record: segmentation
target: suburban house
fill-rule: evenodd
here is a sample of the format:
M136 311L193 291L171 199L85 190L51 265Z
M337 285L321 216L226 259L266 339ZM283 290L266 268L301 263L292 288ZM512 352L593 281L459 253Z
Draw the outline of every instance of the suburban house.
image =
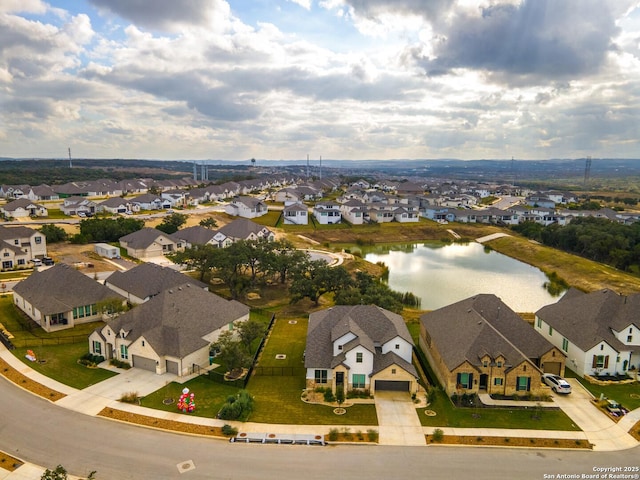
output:
M338 204L331 203L327 202L317 203L313 208L313 215L317 222L324 225L329 224L333 224L340 223L342 215Z
M195 226L187 227L172 234L172 237L183 242L185 248L190 248L195 245L205 245L209 244L218 247L219 245L215 237L216 237L217 231L196 224Z
M97 209L100 211L106 212L114 214L122 214L128 211L138 211L140 206L136 205L134 210L127 200L120 197L112 197L101 202L97 205Z
M330 388L334 393L341 388L345 392L353 390L367 390L372 394L379 390L392 390L416 393L418 389L418 376L412 361L413 342L403 318L399 315L374 305L357 305L353 306L336 306L310 314L307 334L305 355L306 383L307 388L314 389L318 387Z
M26 198L19 198L8 203L0 207L0 211L8 218L44 217L48 216L48 212L47 208L32 201Z
M293 203L289 205L286 205L283 209L283 214L284 224L303 225L308 225L308 208L304 204L300 203Z
M11 227L0 226L0 255L1 265L3 270L24 266L26 267L29 261L37 258L41 258L47 254L46 239L45 235L38 231L23 226Z
M233 329L235 324L248 320L250 308L234 300L226 300L191 283L185 284L163 291L149 300L101 326L89 335L89 351L94 354L103 356L107 359L114 358L127 363L133 367L151 371L157 374L171 373L181 376L197 372L210 366L210 345L217 340L221 332Z
M220 246L225 246L230 243L233 243L240 240L255 240L264 239L272 242L275 238L275 234L266 227L247 219L241 218L242 219L237 219L221 227L217 230L216 241L220 241Z
M424 314L420 318L420 346L447 394L482 393L507 395L520 394L547 394L548 388L541 380L542 374L546 372L563 375L565 366L565 356L563 352L535 332L533 328L493 294L480 294Z
M92 214L96 213L97 207L96 203L89 199L85 197L75 196L64 198L62 205L60 208L62 212L66 215L77 215L81 213L86 214Z
M134 198L129 199L129 202L133 207L134 205L136 210L155 210L170 209L172 205L171 201L156 195L147 193Z
M124 236L119 239L120 246L126 248L128 255L140 259L146 259L154 257L159 257L163 255L170 254L183 249L183 244L180 240L176 241L172 236L154 228L147 227L132 233Z
M253 197L241 196L231 200L229 204L225 206L225 212L230 215L235 216L239 216L245 218L255 218L264 215L268 212L268 206L263 201Z
M640 370L640 294L622 295L607 289L586 293L571 288L557 303L545 306L536 312L535 328L538 333L564 352L567 356L567 366L580 376L589 375L623 374L629 370Z
M173 269L164 267L151 263L142 263L133 268L126 271L115 271L104 281L104 285L126 298L129 303L134 304L140 304L149 300L163 291L171 288L175 288L186 283L190 283L194 288L198 287L208 291L208 286L201 282L193 279Z
M360 225L364 223L366 216L368 219L368 212L367 205L362 201L354 198L352 199L348 199L339 205L340 210L342 217L348 222L354 225Z
M103 313L99 307L99 303L114 300L120 301L124 303L125 299L117 293L66 264L58 264L50 268L42 271L37 271L24 280L20 281L14 288L14 304L47 332L71 328L78 324L94 321L103 320Z

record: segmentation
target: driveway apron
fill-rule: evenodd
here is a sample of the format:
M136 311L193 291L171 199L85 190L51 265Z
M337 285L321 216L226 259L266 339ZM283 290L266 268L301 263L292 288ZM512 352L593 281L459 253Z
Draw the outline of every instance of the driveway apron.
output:
M420 423L417 411L408 392L376 391L375 396L375 403L379 427L379 444L386 445L424 446L426 442L423 429Z

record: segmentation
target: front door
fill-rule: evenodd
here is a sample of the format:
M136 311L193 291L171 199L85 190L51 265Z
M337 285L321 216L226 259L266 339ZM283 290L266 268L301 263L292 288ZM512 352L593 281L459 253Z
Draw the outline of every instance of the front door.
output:
M482 390L487 390L488 376L487 374L482 374L480 375L479 384L479 389Z
M340 389L344 389L344 372L336 372L336 390Z

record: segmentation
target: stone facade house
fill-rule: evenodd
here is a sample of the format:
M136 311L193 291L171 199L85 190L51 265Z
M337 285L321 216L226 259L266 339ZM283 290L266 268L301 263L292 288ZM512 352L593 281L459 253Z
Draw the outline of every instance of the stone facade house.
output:
M481 294L422 315L420 322L420 345L440 383L449 395L480 393L508 395L541 395L550 392L541 379L542 374L546 372L564 375L565 354L540 335L496 296L492 294Z
M174 253L184 248L183 243L169 235L154 228L145 228L124 236L119 239L120 246L126 248L128 255L140 259L146 259L154 257L159 257L163 255Z

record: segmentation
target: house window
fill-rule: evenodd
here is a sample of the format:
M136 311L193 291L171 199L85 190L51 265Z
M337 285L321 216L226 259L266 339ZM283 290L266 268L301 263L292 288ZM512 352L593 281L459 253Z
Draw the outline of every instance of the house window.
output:
M93 353L99 355L101 354L101 343L98 341L93 341Z
M537 328L541 329L542 327L542 322L541 318L537 318Z
M395 344L395 349L398 350L400 349L400 344Z
M628 335L627 338L627 342L630 343L633 341L633 337L632 335Z
M315 383L320 384L326 384L327 382L327 370L316 369L315 372Z
M14 240L14 245L19 245L19 240L17 239Z
M391 374L394 375L396 374L397 370L398 369L394 368L391 370Z
M24 259L18 259L17 264L20 265L25 265L25 263L26 263Z
M483 367L486 367L484 368L488 367L488 361L484 360L486 361L483 361Z
M566 338L563 338L562 343L562 350L566 352L568 351L569 342L568 341Z
M629 334L633 333L633 328L629 328L628 334L629 332Z
M343 347L343 345L339 345L338 348L339 351L342 351Z
M549 336L550 335L554 334L553 333L553 329L550 325L548 331Z
M42 237L38 236L37 235L34 239L36 244L41 244L42 242Z
M352 388L365 388L365 374L353 374L352 377Z
M356 355L356 362L358 363L362 363L363 361L363 353L361 352L357 352Z
M473 378L473 374L471 373L458 373L457 376L457 385L461 385L461 388L468 389L472 388Z
M609 360L609 356L607 355L594 355L593 357L592 364L592 368L607 368L608 366Z
M603 351L604 347L604 344L601 344L600 346L600 350Z
M496 365L498 368L502 368L502 361L497 361Z
M141 346L144 347L145 346L145 342L143 339L141 342Z
M120 357L125 360L128 359L128 347L125 345L121 345L120 348Z
M503 379L501 378L494 378L494 384L495 386L499 386L503 385Z
M530 377L519 376L518 378L517 376L516 390L519 391L529 391L530 387Z

